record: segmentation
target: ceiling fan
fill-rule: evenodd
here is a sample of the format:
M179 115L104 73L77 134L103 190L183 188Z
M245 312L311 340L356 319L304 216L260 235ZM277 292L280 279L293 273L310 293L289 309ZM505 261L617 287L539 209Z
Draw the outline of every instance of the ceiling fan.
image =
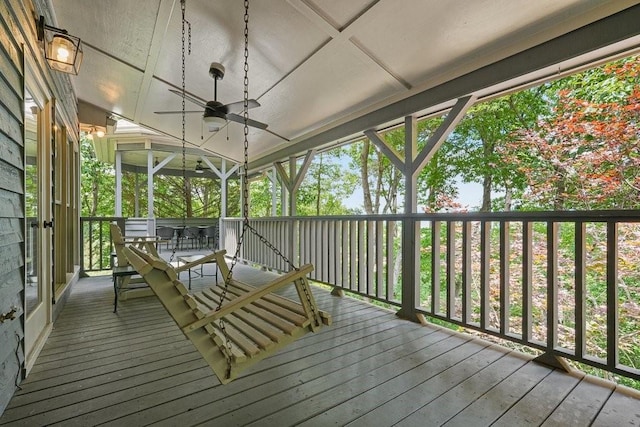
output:
M197 163L195 167L195 173L201 174L204 173L205 170L209 170L211 168L202 165L202 160L197 160Z
M184 112L188 114L198 113L203 115L203 122L211 132L217 131L229 121L245 124L244 117L237 113L243 113L244 101L240 101L227 104L223 104L217 100L217 81L224 77L225 69L222 64L213 62L210 66L209 75L214 79L214 100L205 103L198 99L188 94L184 93L185 99L201 107L204 110L190 110ZM286 141L290 140L268 129L268 125L259 121L248 119L248 126L266 131ZM259 102L251 98L248 102L248 109L255 108L260 106ZM155 114L182 114L182 110L176 111L156 111ZM170 92L182 97L182 90L169 89Z

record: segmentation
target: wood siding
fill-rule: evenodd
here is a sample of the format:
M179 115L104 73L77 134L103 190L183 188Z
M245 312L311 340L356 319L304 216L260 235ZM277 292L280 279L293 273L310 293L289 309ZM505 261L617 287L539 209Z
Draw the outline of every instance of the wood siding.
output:
M0 314L8 313L13 307L18 307L18 316L13 320L7 320L0 324L0 413L5 408L22 378L21 369L24 358L22 345L24 334L22 314L23 310L24 270L24 148L23 123L24 119L22 111L24 73L22 49L12 33L11 17L3 13L0 19Z
M33 64L32 72L50 98L57 100L57 113L60 125L66 126L72 136L78 134L77 103L69 77L63 74L50 72L44 61L42 50L37 41L34 16L44 15L48 23L52 21L52 15L47 0L5 0L0 3L0 315L10 312L13 307L17 308L16 318L0 323L0 414L4 410L23 378L24 364L24 339L25 241L25 174L24 123L25 63Z

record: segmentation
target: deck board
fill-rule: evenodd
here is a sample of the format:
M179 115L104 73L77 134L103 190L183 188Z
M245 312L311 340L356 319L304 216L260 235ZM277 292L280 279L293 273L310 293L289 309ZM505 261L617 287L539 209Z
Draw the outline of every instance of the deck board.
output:
M596 417L593 424L594 427L619 426L640 426L640 409L637 398L627 395L627 389L623 392L613 393L604 405L602 409Z
M554 410L577 385L580 381L580 378L557 371L554 371L543 380L496 421L493 426L537 426L542 424Z
M443 425L447 426L489 425L494 421L527 393L548 375L552 372L545 366L532 362L528 362L523 367L507 377L500 383L484 394L472 403L464 408Z
M49 339L30 374L0 418L0 425L109 425L113 426L164 425L292 425L316 426L337 425L383 426L396 424L405 425L549 425L640 425L640 400L619 391L614 384L559 372L494 344L435 326L423 326L398 319L391 311L355 299L333 297L324 289L313 289L319 307L332 314L333 325L313 334L308 334L255 366L229 385L222 386L154 297L121 300L117 314L112 313L113 289L109 277L82 279L75 287ZM238 266L235 271L243 280L268 282L270 274ZM193 280L195 291L208 284L203 279ZM284 293L295 299L295 289Z
M525 359L504 356L492 363L464 381L449 390L411 414L398 423L399 426L409 426L419 424L422 420L427 419L435 425L442 425L458 413L460 409L468 406L504 379L519 369L526 363Z

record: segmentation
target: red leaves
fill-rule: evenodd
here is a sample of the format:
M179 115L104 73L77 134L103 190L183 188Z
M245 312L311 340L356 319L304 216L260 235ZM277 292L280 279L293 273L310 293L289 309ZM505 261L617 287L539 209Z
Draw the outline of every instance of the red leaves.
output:
M538 123L538 129L521 132L519 139L505 146L501 153L519 166L519 171L527 176L530 191L529 196L531 200L547 207L558 209L630 208L629 201L637 208L640 200L637 184L640 176L640 157L635 154L638 149L638 120L640 116L640 87L636 87L625 102L607 102L597 103L575 98L569 89L560 90L554 116ZM629 65L615 69L616 73L631 69ZM640 67L634 62L633 72L637 74Z

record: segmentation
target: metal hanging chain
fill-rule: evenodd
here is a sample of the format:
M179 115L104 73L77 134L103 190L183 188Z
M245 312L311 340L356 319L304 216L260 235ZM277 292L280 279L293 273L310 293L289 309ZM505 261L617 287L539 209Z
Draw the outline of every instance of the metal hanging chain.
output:
M182 233L184 233L186 228L187 192L186 175L186 113L185 94L186 90L185 77L186 64L185 55L185 23L188 27L188 54L191 54L191 24L185 19L186 9L186 0L181 0L182 24L181 64L182 68L182 139L182 171L183 193L182 218ZM176 234L176 242L173 248L169 261L172 262L178 248L180 237L179 233Z
M244 202L243 205L243 215L244 219L242 232L236 246L236 250L231 262L228 274L224 279L224 285L218 306L215 310L220 310L223 304L227 294L229 284L232 279L233 270L238 261L240 252L244 239L246 226L248 223L248 201L247 180L248 158L248 90L249 82L248 73L249 69L248 60L248 40L249 30L248 26L249 20L249 0L244 0L244 86L243 90L244 94L243 110L244 124L244 172L242 177ZM226 330L224 318L221 318L218 324L225 339L225 356L227 364L227 378L231 377L232 364L231 355L232 353L231 340Z

